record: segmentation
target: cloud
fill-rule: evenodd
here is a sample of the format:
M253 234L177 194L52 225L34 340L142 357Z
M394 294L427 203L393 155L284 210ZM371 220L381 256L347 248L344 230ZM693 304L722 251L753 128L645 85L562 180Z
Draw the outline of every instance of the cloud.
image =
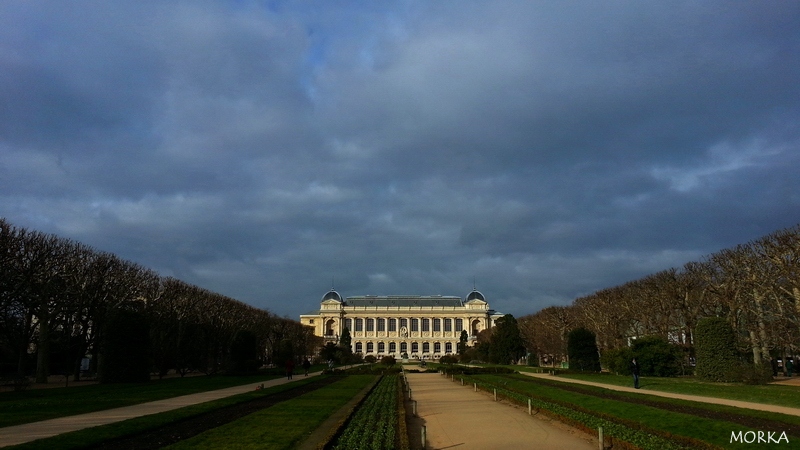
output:
M466 296L475 281L495 309L521 315L691 260L800 222L798 164L799 6L789 3L747 4L682 2L666 5L625 2L616 4L515 2L363 4L327 3L313 6L280 2L79 2L61 6L11 0L0 6L0 214L15 224L76 239L186 281L291 317L314 308L333 278L342 295L438 294Z

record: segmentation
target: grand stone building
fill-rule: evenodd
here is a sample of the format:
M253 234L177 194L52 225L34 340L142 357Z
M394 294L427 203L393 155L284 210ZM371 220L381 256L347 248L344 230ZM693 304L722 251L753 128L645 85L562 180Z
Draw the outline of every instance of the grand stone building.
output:
M344 298L332 289L322 297L319 310L300 316L301 323L313 327L315 334L324 338L326 342L337 342L345 326L350 331L352 350L363 355L405 357L424 359L436 359L444 355L456 353L462 330L466 330L468 335L468 345L473 345L479 332L494 326L494 321L503 315L490 309L484 295L473 289L465 299L453 296L357 296Z

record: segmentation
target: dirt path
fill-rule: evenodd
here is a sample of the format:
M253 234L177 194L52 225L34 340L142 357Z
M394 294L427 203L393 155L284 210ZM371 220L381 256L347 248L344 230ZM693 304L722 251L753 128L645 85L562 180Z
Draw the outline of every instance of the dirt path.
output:
M427 448L433 449L456 448L460 450L473 449L508 449L531 448L564 449L596 449L598 444L596 438L541 416L529 416L527 411L494 401L490 395L464 387L437 373L407 373L408 382L412 392L412 399L417 401L418 421L414 426L425 425L427 434Z

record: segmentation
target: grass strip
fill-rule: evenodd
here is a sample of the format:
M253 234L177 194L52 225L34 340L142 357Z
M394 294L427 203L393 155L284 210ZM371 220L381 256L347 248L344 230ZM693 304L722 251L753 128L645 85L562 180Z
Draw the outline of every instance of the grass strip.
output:
M16 392L0 393L0 427L4 427L132 405L201 392L237 386L280 378L283 374L270 373L248 376L200 376L156 380L146 383L99 384L79 387L38 389Z
M399 379L397 375L393 374L382 377L380 382L359 407L344 429L333 447L334 450L353 450L370 449L375 450L386 449L391 450L397 447L395 439L398 425L397 388Z
M690 414L669 411L659 408L603 398L567 391L548 385L538 383L536 379L511 379L507 377L491 375L475 375L476 379L500 390L509 391L508 396L512 398L519 396L519 401L526 401L523 397L527 396L544 401L549 401L562 406L573 405L576 411L582 411L621 424L623 428L603 426L606 432L643 448L668 448L662 443L654 442L645 436L652 430L663 433L669 441L670 436L682 436L708 443L715 446L725 446L730 444L731 431L758 431L731 422L708 419ZM644 433L641 437L636 433L630 434L638 425ZM591 428L596 429L598 425L594 423L586 423Z
M747 385L740 383L722 383L702 381L692 377L640 377L640 387L644 390L651 390L670 393L701 396L791 407L800 409L800 391L797 387L772 383L765 385ZM617 386L632 387L632 377L610 374L591 374L559 373L556 377L561 377ZM540 368L531 368L524 366L504 366L520 372L541 372Z
M366 386L375 379L375 375L353 375L326 387L274 406L168 447L173 450L234 448L245 450L250 449L293 449L326 419Z
M632 403L644 403L654 405L663 409L681 409L691 414L696 415L715 418L743 424L757 422L762 422L762 429L778 426L787 427L786 431L793 435L800 436L800 416L796 416L759 410L754 410L719 404L691 401L680 399L619 391L591 385L568 383L556 380L537 378L535 382L543 385L605 398L611 397ZM525 380L529 378L522 375L510 375Z
M315 378L304 378L294 382L275 386L261 390L249 392L209 402L199 404L161 413L135 418L112 424L85 429L6 448L10 450L49 450L53 449L64 450L82 449L92 447L106 441L149 431L169 423L187 419L218 409L252 400L261 397L289 390L315 381Z

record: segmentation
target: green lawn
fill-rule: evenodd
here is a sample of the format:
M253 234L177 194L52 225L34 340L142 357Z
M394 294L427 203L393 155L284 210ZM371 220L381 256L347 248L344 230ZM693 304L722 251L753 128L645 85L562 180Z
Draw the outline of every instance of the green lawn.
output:
M721 446L729 445L732 431L747 430L744 426L735 423L699 417L694 415L669 411L656 407L634 404L622 401L562 390L537 381L539 380L517 375L512 377L497 375L474 375L470 377L480 380L534 397L555 400L576 405L588 410L638 423L651 428L665 431L676 435L690 437ZM800 423L800 419L795 417L769 413L753 412L753 416L795 424ZM667 400L651 397L651 399L672 403L682 403L712 410L735 410L734 408L701 404L694 402L684 402L677 400ZM586 387L589 389L602 390L602 388ZM751 414L738 410L740 414Z
M331 385L245 417L236 421L211 430L166 448L174 450L184 450L232 448L231 443L235 442L235 449L290 449L295 447L325 420L375 379L375 375L352 375Z
M262 374L251 376L200 376L154 380L148 383L133 383L79 386L63 388L34 389L18 392L8 392L0 393L0 427L9 426L125 406L200 392L265 381L283 376Z
M761 385L747 385L739 383L717 383L698 380L693 377L640 377L640 386L642 390L650 390L664 392L711 397L800 408L800 391L798 387L775 384ZM631 387L633 382L631 377L609 374L571 374L563 373L554 377L555 381L559 378L569 378L611 385ZM522 366L505 366L520 371L535 371L535 369Z
M50 450L54 449L67 450L84 448L104 441L147 431L169 423L199 415L206 412L251 400L260 397L280 392L315 381L317 377L309 378L303 377L291 383L283 384L257 391L253 391L213 401L152 415L131 419L116 423L72 432L8 448L11 450Z

